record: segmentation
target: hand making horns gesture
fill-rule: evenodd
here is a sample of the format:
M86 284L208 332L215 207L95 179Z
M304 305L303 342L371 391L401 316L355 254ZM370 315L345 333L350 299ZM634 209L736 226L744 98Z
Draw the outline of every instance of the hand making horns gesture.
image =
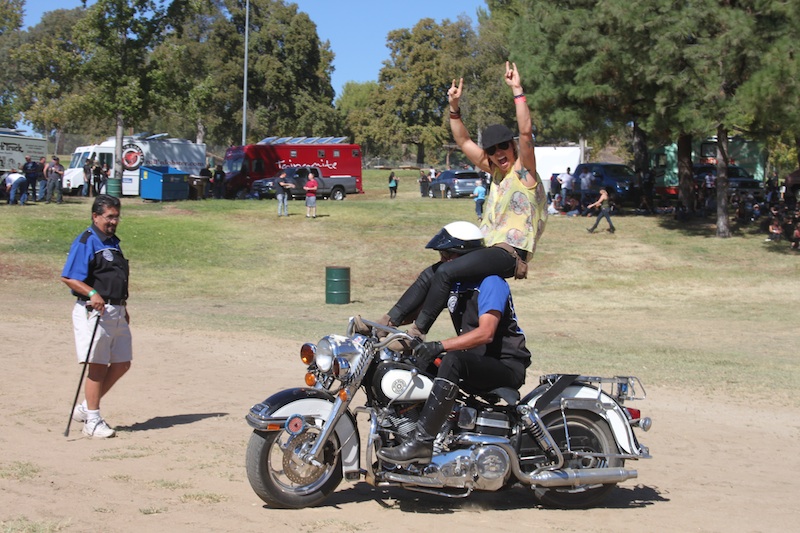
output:
M452 84L447 93L448 97L448 100L451 105L451 110L455 111L458 110L458 103L460 99L462 93L463 83L463 78L460 78L457 86L455 78L452 80Z

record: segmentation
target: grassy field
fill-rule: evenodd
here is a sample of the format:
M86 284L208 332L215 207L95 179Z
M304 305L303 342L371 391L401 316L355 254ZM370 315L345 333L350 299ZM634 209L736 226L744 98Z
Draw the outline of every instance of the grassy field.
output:
M535 358L530 373L572 371L587 374L633 374L663 386L692 387L756 397L774 394L800 405L790 394L800 383L795 347L800 313L800 254L791 253L787 244L766 243L756 228L736 228L733 239L717 239L709 222L679 225L670 217L617 216L617 234L587 234L588 219L551 217L527 281L511 281L516 308ZM183 331L216 330L238 335L257 333L310 342L324 334L343 331L348 317L357 313L373 319L387 311L420 270L437 257L423 246L447 221L475 219L473 201L420 198L415 171L401 171L398 199L389 200L386 171L368 171L365 177L365 193L339 202L319 201L317 220L305 219L302 202L290 202L290 217L277 218L275 200L169 202L154 203L135 198L124 198L119 234L132 271L130 308L137 328L169 328ZM72 240L89 222L90 201L69 197L64 205L0 206L0 257L2 301L17 302L22 313L37 313L44 306L54 319L68 321L69 295L57 278ZM338 306L325 303L326 266L350 267L352 303ZM451 336L450 322L443 314L429 337Z

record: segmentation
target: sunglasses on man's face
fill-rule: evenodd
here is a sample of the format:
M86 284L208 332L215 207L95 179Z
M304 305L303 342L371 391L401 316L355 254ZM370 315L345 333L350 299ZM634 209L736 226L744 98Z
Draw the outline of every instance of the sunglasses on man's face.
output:
M495 153L498 149L502 150L506 150L508 149L510 144L507 140L498 144L485 149L487 155L491 156L495 154Z

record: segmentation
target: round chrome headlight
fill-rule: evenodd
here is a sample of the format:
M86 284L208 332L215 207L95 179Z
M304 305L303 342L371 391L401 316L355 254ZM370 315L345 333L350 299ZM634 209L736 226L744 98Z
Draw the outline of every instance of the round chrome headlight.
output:
M331 371L334 358L334 347L331 342L330 337L324 337L317 345L315 360L317 366L320 371L324 373L327 373Z

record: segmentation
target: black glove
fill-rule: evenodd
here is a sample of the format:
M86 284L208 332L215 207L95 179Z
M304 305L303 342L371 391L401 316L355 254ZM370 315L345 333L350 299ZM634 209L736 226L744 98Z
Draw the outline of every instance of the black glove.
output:
M443 344L439 341L435 341L431 342L423 342L416 345L413 349L412 355L416 358L418 368L425 370L437 356L444 352Z

